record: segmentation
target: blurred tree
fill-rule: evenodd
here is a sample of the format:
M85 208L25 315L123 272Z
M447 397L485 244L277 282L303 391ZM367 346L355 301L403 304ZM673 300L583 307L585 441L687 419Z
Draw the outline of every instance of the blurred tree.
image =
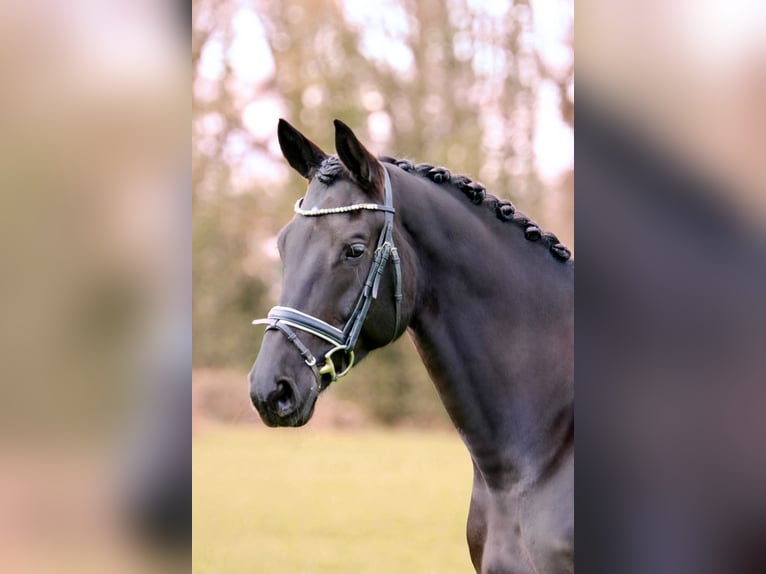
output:
M276 118L287 117L327 151L333 151L331 120L337 116L353 126L374 151L447 166L482 180L493 194L516 200L526 212L557 232L555 218L570 211L549 204L571 202L571 192L546 189L537 171L534 155L538 99L536 95L542 81L557 85L563 119L571 124L573 66L562 71L549 66L534 43L534 13L529 1L479 2L472 0L374 0L364 2L336 0L192 0L194 247L194 363L198 366L231 366L247 370L255 356L261 332L249 326L250 318L267 312L279 291L279 266L273 246L275 233L291 216L290 208L306 183L286 168L275 142ZM362 405L380 421L445 420L436 395L410 343L405 340L375 353L334 391ZM563 177L560 189L570 190L571 178Z

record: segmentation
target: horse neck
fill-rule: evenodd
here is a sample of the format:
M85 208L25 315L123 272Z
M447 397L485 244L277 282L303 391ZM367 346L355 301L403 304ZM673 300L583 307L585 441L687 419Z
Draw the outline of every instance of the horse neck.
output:
M561 449L573 425L573 356L572 265L555 261L543 247L526 240L520 228L497 220L485 206L473 206L451 185L438 184L398 171L397 179L406 180L406 188L399 193L397 209L401 233L417 262L417 296L409 331L451 418L484 476L506 482L508 477L519 479L541 473Z

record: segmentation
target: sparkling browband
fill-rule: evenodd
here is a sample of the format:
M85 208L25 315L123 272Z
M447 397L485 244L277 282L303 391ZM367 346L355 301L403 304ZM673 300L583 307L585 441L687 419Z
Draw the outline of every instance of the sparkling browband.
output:
M304 216L317 216L333 214L339 214L354 211L362 210L379 211L383 211L391 213L395 213L395 209L391 206L369 203L356 204L334 208L319 208L315 207L309 210L303 209L301 206L304 198L299 198L294 205L294 213Z

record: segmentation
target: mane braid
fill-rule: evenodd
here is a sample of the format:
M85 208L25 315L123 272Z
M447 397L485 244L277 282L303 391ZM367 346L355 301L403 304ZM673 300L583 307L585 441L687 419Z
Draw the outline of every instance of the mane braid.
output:
M474 205L480 205L486 203L494 210L495 214L501 221L513 223L523 229L525 238L530 241L542 243L557 260L564 262L570 259L571 253L569 249L563 245L553 233L544 231L533 221L517 210L510 201L501 200L494 196L486 193L486 188L480 183L473 181L465 175L454 175L446 168L424 163L415 164L407 160L398 160L388 156L378 158L383 162L395 165L406 172L425 177L438 184L451 183L466 195Z

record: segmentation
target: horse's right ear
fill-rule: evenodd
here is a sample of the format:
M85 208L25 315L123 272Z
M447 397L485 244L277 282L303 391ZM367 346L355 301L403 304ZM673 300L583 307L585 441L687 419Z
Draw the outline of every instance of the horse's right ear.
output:
M310 181L316 170L328 156L316 145L285 120L280 118L278 125L278 136L280 147L285 158L292 167L305 178Z

